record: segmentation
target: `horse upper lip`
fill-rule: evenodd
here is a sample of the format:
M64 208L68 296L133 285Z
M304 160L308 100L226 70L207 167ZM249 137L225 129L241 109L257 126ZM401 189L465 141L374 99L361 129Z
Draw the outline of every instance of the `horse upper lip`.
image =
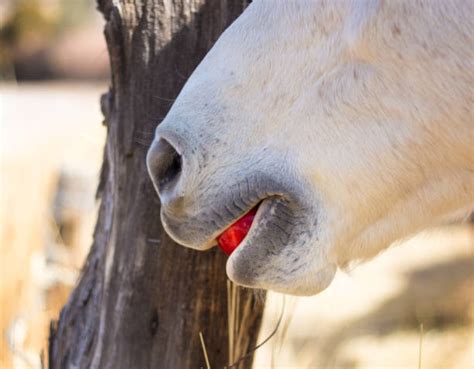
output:
M212 198L208 195L199 205L195 203L196 197L202 196L201 192L192 196L184 197L182 203L162 203L161 216L166 231L177 243L194 249L203 250L209 249L217 245L217 238L233 224L258 205L259 209L245 238L253 237L259 233L255 229L267 224L266 217L271 215L268 211L272 209L271 204L291 201L292 196L285 191L285 186L267 179L260 181L258 186L253 183L253 188L247 181L243 181L229 188L219 192L217 196Z

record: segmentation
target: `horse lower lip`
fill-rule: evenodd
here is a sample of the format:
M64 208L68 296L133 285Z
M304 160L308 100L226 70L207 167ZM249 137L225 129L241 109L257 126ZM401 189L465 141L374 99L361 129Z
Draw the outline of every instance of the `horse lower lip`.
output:
M234 223L225 230L221 235L217 237L217 241L219 246L227 255L231 255L233 251L237 248L248 233L255 217L257 210L258 206L256 206L241 218Z

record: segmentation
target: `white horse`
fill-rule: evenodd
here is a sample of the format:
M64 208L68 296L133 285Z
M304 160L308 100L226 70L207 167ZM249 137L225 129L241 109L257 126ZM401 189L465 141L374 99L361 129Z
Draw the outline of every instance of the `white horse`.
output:
M337 269L352 262L369 259L394 242L418 231L474 209L474 2L470 0L369 0L363 1L255 0L225 32L191 76L159 129L148 155L148 168L162 201L161 220L170 236L183 245L201 250L214 246L216 237L250 209L258 206L257 214L248 234L227 262L227 275L238 284L302 295L315 294L329 285Z

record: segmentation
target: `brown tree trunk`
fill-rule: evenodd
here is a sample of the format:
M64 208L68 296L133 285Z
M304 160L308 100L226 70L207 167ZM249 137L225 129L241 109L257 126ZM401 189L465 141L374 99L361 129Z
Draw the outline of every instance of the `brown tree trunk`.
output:
M247 0L98 0L99 8L106 20L105 33L111 60L112 78L110 91L101 98L108 132L99 192L101 204L92 247L77 286L63 310L57 324L52 324L49 353L49 368L90 368L131 369L152 368L181 369L206 367L199 336L202 332L212 368L223 368L229 361L228 332L227 280L225 274L225 256L218 250L201 253L178 246L165 234L159 221L159 202L146 171L145 155L157 123L163 118L189 75L221 33L245 8ZM264 304L257 301L252 291L239 290L240 339L236 341L234 354L237 359L255 346ZM250 368L250 359L241 362L238 368Z

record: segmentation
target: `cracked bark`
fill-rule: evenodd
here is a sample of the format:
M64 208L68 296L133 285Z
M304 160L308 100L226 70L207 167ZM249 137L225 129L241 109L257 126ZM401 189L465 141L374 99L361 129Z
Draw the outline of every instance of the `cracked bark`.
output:
M221 368L228 363L227 332L227 298L224 255L217 250L202 253L186 249L173 243L164 232L159 221L159 202L146 172L145 155L155 126L165 115L186 79L221 33L241 12L247 4L247 0L98 0L98 7L106 19L105 32L111 63L111 88L102 98L101 103L108 132L98 193L101 203L93 243L78 284L60 315L59 321L51 325L49 364L50 369L65 368L152 368L181 369L206 367L199 339L199 331L203 332L212 367ZM244 335L238 345L237 358L255 347L264 304L257 301L252 292L241 290L239 307ZM238 368L248 368L252 365L247 359Z

